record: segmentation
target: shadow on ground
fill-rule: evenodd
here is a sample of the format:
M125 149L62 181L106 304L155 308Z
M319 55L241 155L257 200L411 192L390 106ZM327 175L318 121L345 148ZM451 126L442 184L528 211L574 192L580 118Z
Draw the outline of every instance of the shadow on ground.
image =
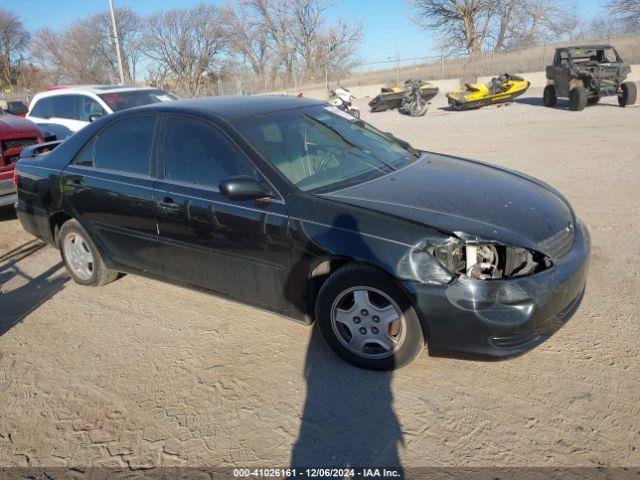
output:
M362 370L350 365L331 352L324 342L318 329L314 327L309 343L306 361L305 374L307 385L307 394L298 438L292 450L291 466L299 469L303 467L392 467L401 468L398 450L399 445L403 443L402 431L397 417L393 409L393 395L391 389L392 372L378 372Z
M6 207L0 207L0 222L8 221L17 219L16 218L16 212L14 207L12 206L8 206L10 207L4 206Z
M19 323L30 313L61 290L69 279L66 273L60 271L63 264L59 262L39 275L32 277L21 269L20 262L44 248L45 244L38 240L32 240L21 245L0 256L0 337L14 326ZM15 280L20 284L15 288L10 288L7 284Z

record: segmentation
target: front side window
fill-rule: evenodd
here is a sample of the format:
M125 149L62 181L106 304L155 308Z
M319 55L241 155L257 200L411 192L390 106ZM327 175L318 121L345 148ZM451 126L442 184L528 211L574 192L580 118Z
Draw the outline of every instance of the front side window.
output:
M148 175L150 171L150 161L155 125L155 116L147 115L123 119L108 127L94 138L83 150L75 160L75 165L92 166L98 168L143 175Z
M333 107L319 107L282 111L238 120L234 124L258 152L292 183L302 190L332 189L343 185L355 183L386 174L417 158L417 153L412 148L402 146L371 126Z
M106 113L102 106L95 100L93 98L86 96L80 96L78 103L78 110L79 108L78 116L79 120L87 122L91 121L91 116L95 115L104 116L106 115Z
M237 175L246 175L258 178L256 170L249 162L227 138L224 134L214 127L200 120L183 117L170 117L167 128L164 153L165 163L165 179L214 187L218 187L221 181Z

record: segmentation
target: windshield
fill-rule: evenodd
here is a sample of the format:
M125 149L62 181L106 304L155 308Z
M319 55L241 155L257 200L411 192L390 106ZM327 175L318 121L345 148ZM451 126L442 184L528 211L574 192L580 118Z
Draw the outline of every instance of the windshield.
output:
M330 105L302 109L282 111L244 119L235 122L235 126L260 154L276 168L291 182L303 191L320 190L330 190L367 180L390 172L416 159L417 153L409 146L402 146L371 126Z
M115 113L117 111L149 104L167 101L173 101L177 98L161 89L147 89L145 90L136 90L120 92L112 92L98 95Z
M579 48L570 50L571 59L576 63L591 62L608 63L614 63L619 62L619 57L614 48L610 47L611 48L589 49L581 49ZM562 57L566 57L566 52Z

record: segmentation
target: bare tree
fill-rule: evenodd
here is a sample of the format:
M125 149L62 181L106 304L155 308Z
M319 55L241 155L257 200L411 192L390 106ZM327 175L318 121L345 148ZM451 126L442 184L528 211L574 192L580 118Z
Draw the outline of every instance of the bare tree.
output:
M139 16L129 8L120 8L115 11L119 39L122 51L125 80L132 83L136 81L136 66L139 60L141 51L140 40L142 22ZM97 53L110 68L115 79L119 76L110 15L109 12L104 12L76 23L76 28L80 29L85 37L87 42L91 44L91 49Z
M611 17L622 22L622 25L627 32L638 32L640 29L640 0L607 0L606 7Z
M155 14L148 18L143 38L144 54L172 75L177 87L188 96L197 96L206 79L205 75L213 66L217 56L224 50L225 28L219 9L213 6L205 5L200 5L189 9L177 9Z
M272 50L277 61L272 67L273 73L282 65L288 81L292 80L296 62L296 55L297 51L296 44L288 2L287 0L247 0L243 3L249 10L251 15L255 17L257 22L261 23L268 33L269 40L272 44Z
M0 8L0 69L3 83L9 86L16 82L17 63L23 54L27 49L30 36L17 16L9 11Z
M47 28L39 30L34 34L31 44L31 58L43 69L49 72L53 83L109 83L111 79L111 69L101 56L96 43L87 38L83 29L75 25L62 32L56 32Z
M534 45L551 43L560 39L565 35L570 35L576 26L575 21L574 6L570 1L560 0L508 0L504 3L512 4L511 12L508 21L505 26L506 34L503 38L497 38L495 50L529 47Z
M493 0L408 0L414 11L413 21L424 30L436 32L449 41L450 45L473 55L481 52L488 33L490 24L497 7L497 2Z
M323 17L325 10L331 6L330 2L323 0L289 0L289 7L291 18L291 27L294 34L296 52L300 55L302 62L302 68L307 71L314 70L316 60L319 54L319 48L318 41L324 34L322 27L325 21Z
M231 50L241 55L244 61L249 64L254 74L264 79L271 50L271 44L269 36L268 28L251 14L246 2L242 2L235 8L230 7L225 10L226 22L228 25L228 43Z
M111 29L110 18L106 12L84 19L78 20L65 30L57 32L45 28L35 33L31 47L31 56L41 67L51 72L53 82L96 83L109 83L118 76L117 62ZM118 9L116 20L121 38L124 61L125 77L131 82L135 81L135 67L140 55L139 39L141 20L135 13L127 9Z
M356 64L356 49L363 37L363 27L361 23L349 23L341 19L337 24L319 33L317 40L316 55L316 75L320 63L325 68L334 75L341 75L349 71Z

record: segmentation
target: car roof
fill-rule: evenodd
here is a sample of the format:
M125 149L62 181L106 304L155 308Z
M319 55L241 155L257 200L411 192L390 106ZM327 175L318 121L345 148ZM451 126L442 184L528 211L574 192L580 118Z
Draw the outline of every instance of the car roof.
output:
M560 51L575 50L579 50L584 49L582 50L595 49L602 49L613 48L613 46L611 45L578 45L574 46L571 46L558 48L557 50Z
M144 87L121 85L66 85L53 87L49 90L44 91L37 94L38 97L46 97L70 94L82 94L91 93L95 94L116 93L134 91L157 90L157 87Z
M231 120L278 111L327 104L324 102L308 98L280 95L256 95L254 96L233 96L207 97L171 102L161 102L140 107L133 110L137 111L161 109L167 111L176 111L180 112L197 111L214 114L225 119Z

